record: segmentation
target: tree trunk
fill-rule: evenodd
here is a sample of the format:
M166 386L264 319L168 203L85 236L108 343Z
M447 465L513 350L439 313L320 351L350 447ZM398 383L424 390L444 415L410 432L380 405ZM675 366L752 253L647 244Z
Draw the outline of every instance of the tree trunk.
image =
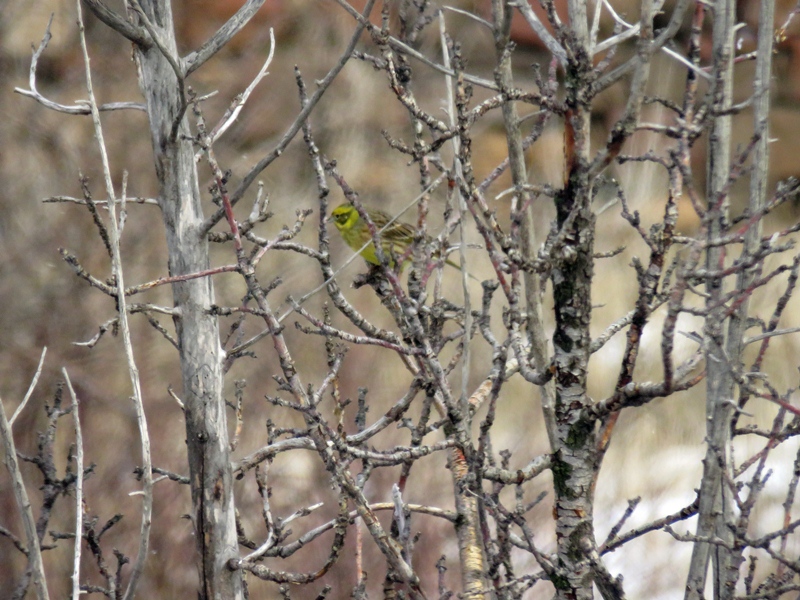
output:
M228 569L227 561L238 556L228 437L224 407L220 344L217 319L208 312L214 300L211 278L198 278L173 284L174 304L178 312L174 318L179 342L193 511L201 585L200 597L207 600L242 598L241 572ZM159 201L163 214L169 257L169 275L176 276L201 271L209 267L208 242L202 230L203 216L192 142L185 139L190 133L184 117L182 91L175 72L160 49L155 46L137 53L141 91L145 98L149 117L156 170L160 186ZM166 0L149 0L141 3L148 18L158 29L167 52L178 57L170 3ZM179 127L174 126L176 118L180 118Z
M733 532L729 526L733 519L732 495L727 483L733 476L730 449L734 383L731 372L733 365L738 364L738 356L726 356L725 332L726 306L710 309L705 325L704 340L707 357L707 449L699 498L697 535L702 538L716 537L725 542L728 548L733 547ZM721 195L727 193L731 155L731 115L727 113L714 117L709 139L707 196L709 207L707 240L716 240L720 235L728 216L728 198ZM718 111L729 111L732 102L733 70L733 33L735 6L731 0L726 0L713 5L713 22L714 82L712 106ZM686 591L687 600L703 598L709 558L713 553L715 574L715 598L722 598L722 573L727 572L731 551L722 546L699 542L694 545ZM716 307L723 293L721 277L712 277L706 282L707 306ZM710 247L707 254L707 267L710 272L718 270L723 263L726 250L720 247Z

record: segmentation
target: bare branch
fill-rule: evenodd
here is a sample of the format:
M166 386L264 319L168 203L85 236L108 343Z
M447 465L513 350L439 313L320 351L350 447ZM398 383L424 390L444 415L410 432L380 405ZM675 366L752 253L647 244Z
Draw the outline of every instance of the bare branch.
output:
M661 30L653 42L653 50L661 48L675 36L681 27L686 12L692 4L690 0L679 0L674 7L669 22L666 27ZM594 87L597 93L612 85L628 74L632 70L638 67L641 60L638 54L600 78L596 83Z
M144 49L148 49L152 46L153 42L145 29L138 27L127 21L111 10L100 0L83 0L84 3L97 18L108 26L122 35L132 42L140 46Z
M17 460L17 453L10 425L6 417L2 399L0 399L0 436L3 442L5 454L5 463L12 479L12 486L17 505L21 513L27 544L27 555L38 600L48 600L49 597L41 554L41 550L31 505L24 484Z
M564 64L568 58L565 50L547 29L534 12L529 4L528 0L519 0L515 2L509 2L508 4L518 9L530 27L537 35L542 42L560 63Z
M61 368L72 402L72 413L74 422L76 451L75 462L76 481L75 486L75 532L73 556L72 591L72 600L78 600L81 593L80 576L81 545L83 536L83 521L84 517L83 500L84 456L82 435L79 414L79 409L77 396L74 390L66 368Z
M185 77L189 75L201 66L227 44L243 27L247 25L255 14L263 5L265 0L247 0L233 16L210 38L196 51L192 52L183 59ZM272 38L272 29L270 29L272 42L274 48L274 38Z
M261 69L253 80L247 87L244 92L237 96L218 124L211 133L208 143L209 147L215 143L236 120L252 92L264 77L268 74L267 70L272 62L275 50L275 43L274 30L270 27L270 47L267 59ZM198 160L203 151L198 151L194 157ZM244 5L240 11L241 12L248 5ZM264 0L256 0L262 4Z
M82 103L75 105L64 105L50 100L38 92L36 81L36 76L38 61L51 39L50 28L54 17L51 13L43 38L38 47L34 50L29 71L29 91L15 86L14 92L32 98L49 109L68 114L79 115L91 115L91 108ZM97 110L104 111L109 111L131 109L146 111L145 107L142 103L124 102L99 105ZM98 0L86 0L87 5L97 4L104 7Z
M14 412L9 422L9 428L13 428L13 424L26 405L32 394L37 384L42 371L45 358L47 351L46 345L42 350L37 368L26 393L21 402Z
M445 75L451 76L455 75L454 71L447 67L439 64L431 60L423 54L397 38L392 36L388 36L387 40L390 46L395 50L412 57L429 67ZM370 23L365 13L360 14L345 0L334 0L348 13L371 32L376 32L376 28ZM465 80L475 85L493 90L497 90L497 86L491 81L472 75L464 74Z
M88 201L84 198L75 198L75 197L59 195L60 196L53 196L43 199L42 202L47 203L69 203L81 205L86 205ZM132 203L158 206L158 200L154 198L136 197L131 198L126 198L127 202ZM93 200L94 204L98 206L108 206L108 200ZM90 112L90 108L86 107L87 112Z
M110 168L99 115L94 96L90 64L81 9L81 0L76 0L81 45L85 67L86 84L92 115L94 130L101 156L107 196L112 201L109 222L112 262L116 286L116 295L119 312L119 320L132 388L134 405L140 435L144 473L143 478L144 492L139 544L139 550L123 600L132 600L139 580L144 569L144 564L149 554L149 541L152 517L152 508L153 498L149 434L144 409L138 369L134 359L127 311L116 208L115 191L111 179ZM82 471L77 475L82 478Z

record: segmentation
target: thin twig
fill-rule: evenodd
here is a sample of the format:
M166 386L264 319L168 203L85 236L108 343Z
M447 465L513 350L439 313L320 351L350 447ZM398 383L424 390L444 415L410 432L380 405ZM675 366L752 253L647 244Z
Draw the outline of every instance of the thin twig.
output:
M562 65L566 63L567 55L565 50L551 33L547 29L534 12L527 0L517 0L519 1L508 3L512 6L517 8L533 31L538 35L540 39L551 53L555 56Z
M43 199L42 202L47 203L71 203L81 205L86 205L87 201L82 198L77 198L69 196L59 195L55 196L51 196ZM158 200L154 198L138 197L129 198L126 199L128 203L144 204L149 205L158 206ZM108 206L108 200L94 200L93 203L97 206Z
M25 487L19 467L16 450L10 425L6 417L2 399L0 399L0 435L3 441L5 453L5 463L11 476L13 490L17 505L21 513L27 544L27 551L28 561L37 595L38 600L49 600L38 535L31 505Z
M266 0L247 0L235 14L196 51L186 56L183 62L186 76L191 74L213 56L231 40L243 27L249 23L254 15L263 5Z
M92 13L100 20L108 26L139 46L142 50L146 50L153 46L153 42L148 36L147 31L123 18L105 6L102 0L83 0Z
M78 600L81 593L80 582L80 565L83 528L83 493L84 455L82 435L79 414L78 399L66 368L61 368L72 402L72 412L75 428L76 463L75 468L76 477L75 484L75 502L76 506L75 517L75 535L73 551L72 600Z
M235 98L231 106L218 124L210 134L209 146L219 139L236 120L248 99L253 91L263 78L268 74L267 70L271 64L274 56L275 48L275 38L273 28L270 28L270 46L268 56L264 64L261 69L253 80L242 93ZM204 151L200 150L195 154L195 160L199 159Z
M36 73L39 59L46 48L52 36L50 30L54 16L54 12L50 17L43 37L38 47L34 50L29 71L29 91L18 87L14 87L14 92L33 99L49 109L66 114L81 115L87 115L91 113L91 109L84 104L64 105L50 100L39 93L36 83ZM126 102L117 102L98 106L98 110L105 111L132 109L146 111L145 105L140 103ZM101 3L96 0L86 0L89 5Z
M43 365L48 347L44 346L42 351L37 369L25 395L22 401L14 412L9 422L9 427L13 428L14 422L26 405L32 394L37 384L42 371Z
M143 471L143 488L142 517L140 531L139 550L123 600L130 600L134 597L136 588L144 568L144 564L149 554L149 539L152 517L153 487L149 436L143 403L138 369L134 360L126 303L119 234L117 219L115 194L107 152L92 84L90 61L86 41L80 0L76 0L80 37L85 67L86 83L95 134L100 152L107 195L110 201L109 222L109 231L112 248L112 265L115 278L120 327L133 393L133 399L141 440Z

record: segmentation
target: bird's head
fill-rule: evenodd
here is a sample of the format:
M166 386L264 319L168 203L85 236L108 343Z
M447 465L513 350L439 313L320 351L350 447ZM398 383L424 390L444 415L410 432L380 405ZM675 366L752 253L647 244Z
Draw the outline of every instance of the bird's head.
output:
M331 219L339 231L349 231L354 226L355 226L360 217L358 212L353 206L348 203L344 203L334 209L331 214Z

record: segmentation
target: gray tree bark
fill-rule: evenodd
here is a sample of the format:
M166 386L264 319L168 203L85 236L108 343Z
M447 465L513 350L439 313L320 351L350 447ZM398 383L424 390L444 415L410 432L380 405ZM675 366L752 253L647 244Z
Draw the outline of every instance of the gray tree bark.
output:
M697 535L701 538L718 537L730 548L733 544L733 532L728 525L732 522L733 500L727 482L733 479L729 451L733 410L733 379L730 364L738 362L738 356L728 356L725 339L725 305L709 310L704 333L707 357L707 450L699 501ZM707 234L709 240L716 239L724 229L728 216L727 191L731 157L731 114L721 114L714 118L709 139L707 197L708 201ZM729 111L732 101L734 45L733 34L735 3L729 0L714 4L713 48L714 76L712 107L720 111ZM730 552L721 546L698 541L694 547L686 589L686 600L703 598L709 559L714 555L715 573L726 572ZM721 278L710 278L706 285L708 307L719 305L723 291ZM724 258L725 248L713 247L707 252L707 268L711 271L719 268ZM718 577L715 586L716 598L720 598L721 582Z
M173 283L173 291L182 375L189 467L202 599L212 600L242 597L241 571L232 571L226 566L229 560L238 556L230 455L223 396L222 360L217 320L209 310L214 301L212 280L206 277ZM137 50L140 86L145 99L149 118L156 172L160 187L159 203L162 210L169 256L169 275L178 276L199 272L209 268L208 242L202 226L204 221L193 149L186 120L182 84L165 54L178 57L170 2L166 0L149 0L141 3L145 14L161 39L161 50L157 45Z

